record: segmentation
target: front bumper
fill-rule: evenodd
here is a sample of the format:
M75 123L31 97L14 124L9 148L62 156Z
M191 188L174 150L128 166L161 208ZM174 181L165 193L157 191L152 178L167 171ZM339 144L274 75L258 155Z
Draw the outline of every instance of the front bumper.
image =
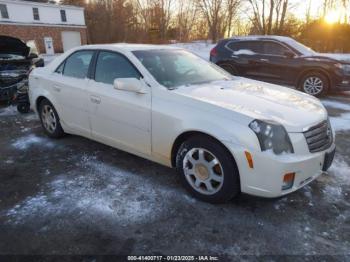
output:
M310 153L305 151L304 154L292 154L277 156L269 152L250 152L252 156L254 164L253 168L249 167L245 154L246 149L242 148L238 149L230 149L235 158L240 172L241 190L244 193L262 197L266 197L270 198L279 197L288 194L297 190L308 184L325 172L324 170L329 168L333 160L335 148L334 142L329 149L316 153ZM283 181L284 175L290 173L296 173L292 187L286 190L282 190ZM325 157L327 153L329 157Z
M335 86L336 90L341 91L350 91L350 76L347 76L342 78L337 81L336 80Z
M23 80L19 82L10 86L0 88L0 103L11 104L29 103L28 92L28 82L27 80Z

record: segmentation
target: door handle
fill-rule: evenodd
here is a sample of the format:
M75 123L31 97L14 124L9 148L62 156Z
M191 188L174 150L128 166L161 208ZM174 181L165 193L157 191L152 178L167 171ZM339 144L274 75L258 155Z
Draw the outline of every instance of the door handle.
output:
M90 96L90 100L92 103L99 104L101 103L101 98L96 96Z
M60 87L56 85L54 85L53 88L54 91L59 92L61 91L61 87Z
M260 59L260 61L265 63L269 62L269 59Z

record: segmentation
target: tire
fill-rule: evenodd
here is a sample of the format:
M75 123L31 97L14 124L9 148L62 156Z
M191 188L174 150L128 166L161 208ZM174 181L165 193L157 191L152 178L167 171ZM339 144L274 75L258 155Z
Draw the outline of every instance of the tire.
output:
M17 111L21 113L22 114L24 114L29 113L30 109L30 104L28 103L21 103L17 105Z
M190 194L196 198L211 203L224 203L236 196L240 193L240 184L238 168L234 159L224 146L214 139L200 135L191 137L181 145L177 153L176 160L176 167L181 177L182 182Z
M226 71L232 75L237 76L238 74L238 72L234 66L230 64L220 64L219 66Z
M308 73L302 77L299 83L299 89L304 92L310 95L316 96L317 97L321 97L327 95L330 87L329 81L327 77L323 74L318 72L312 72Z
M60 122L59 117L53 105L46 99L45 99L43 100L42 100L39 106L39 114L42 126L44 130L47 135L48 136L52 138L59 138L64 136L65 134L61 126Z

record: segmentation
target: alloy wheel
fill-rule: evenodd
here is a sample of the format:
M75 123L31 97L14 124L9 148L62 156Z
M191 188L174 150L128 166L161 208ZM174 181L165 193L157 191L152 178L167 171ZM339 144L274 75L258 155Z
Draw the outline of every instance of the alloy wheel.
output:
M44 105L42 110L41 115L42 122L46 130L50 133L54 133L56 129L57 125L57 120L54 112L52 107L49 105Z
M314 76L310 76L312 77L309 77L304 81L303 88L306 93L312 95L317 95L321 93L323 91L324 85L323 80L318 77Z
M194 148L187 152L183 160L183 166L185 177L191 187L202 194L211 195L217 193L221 188L223 184L224 180L224 174L222 166L220 162L214 154L207 150L202 148Z

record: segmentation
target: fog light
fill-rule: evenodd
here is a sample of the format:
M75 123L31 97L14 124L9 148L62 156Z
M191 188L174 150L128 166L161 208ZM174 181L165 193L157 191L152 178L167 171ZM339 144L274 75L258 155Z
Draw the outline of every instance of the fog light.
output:
M249 166L252 170L254 168L254 164L253 162L252 155L247 151L245 151L245 155Z
M284 175L283 183L282 186L282 190L286 190L292 188L292 187L294 183L295 173L288 173Z

